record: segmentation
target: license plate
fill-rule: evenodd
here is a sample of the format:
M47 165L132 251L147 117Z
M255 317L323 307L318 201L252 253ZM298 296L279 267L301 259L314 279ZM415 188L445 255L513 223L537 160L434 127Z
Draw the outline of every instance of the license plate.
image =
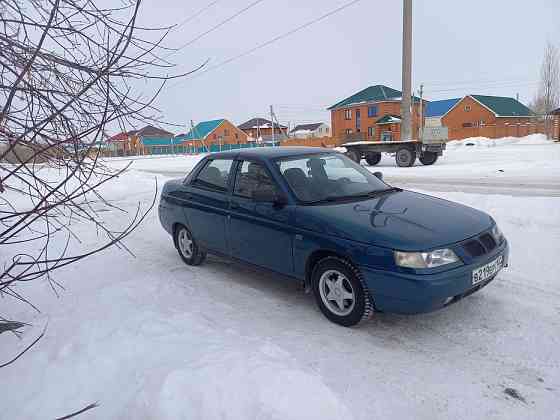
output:
M488 279L497 274L503 267L503 256L499 256L498 258L491 262L477 269L472 271L472 284L475 285Z

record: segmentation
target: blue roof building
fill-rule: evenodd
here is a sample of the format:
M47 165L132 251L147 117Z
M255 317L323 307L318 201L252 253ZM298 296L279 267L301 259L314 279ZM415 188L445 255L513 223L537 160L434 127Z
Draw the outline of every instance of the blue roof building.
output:
M448 99L428 102L426 109L424 113L424 117L427 118L439 117L440 119L444 115L462 99L460 98L456 98L452 99Z

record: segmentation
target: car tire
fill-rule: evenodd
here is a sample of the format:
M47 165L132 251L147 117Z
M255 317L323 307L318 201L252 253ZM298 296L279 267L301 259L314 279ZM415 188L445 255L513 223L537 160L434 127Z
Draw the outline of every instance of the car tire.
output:
M181 258L187 265L196 266L202 264L206 258L206 252L202 251L197 244L189 229L188 229L183 225L177 225L175 228L173 237L175 246Z
M347 150L347 151L345 154L346 156L355 162L359 164L360 163L361 157L356 151L352 150Z
M370 152L365 155L365 159L369 166L374 166L378 164L380 162L381 158L381 153L377 152Z
M437 153L433 152L431 152L425 151L419 158L419 159L422 164L427 166L432 165L437 161L438 157Z
M416 151L413 149L407 147L403 147L397 151L395 157L397 166L402 167L409 167L413 166L416 160Z
M335 256L330 256L321 260L316 264L312 273L312 287L317 305L326 318L341 326L350 327L371 318L374 311L373 301L362 275L359 270L346 260Z

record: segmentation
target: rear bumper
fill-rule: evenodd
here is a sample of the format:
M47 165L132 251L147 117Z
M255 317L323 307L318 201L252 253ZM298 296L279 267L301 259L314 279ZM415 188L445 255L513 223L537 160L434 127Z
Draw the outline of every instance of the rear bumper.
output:
M491 253L469 265L465 265L436 274L406 274L372 269L368 267L360 267L373 298L376 309L383 312L405 314L414 314L431 312L449 305L483 288L493 280L495 276L475 286L472 285L472 271L492 261L502 254L504 258L504 267L508 266L509 256L509 247L506 240L502 245Z

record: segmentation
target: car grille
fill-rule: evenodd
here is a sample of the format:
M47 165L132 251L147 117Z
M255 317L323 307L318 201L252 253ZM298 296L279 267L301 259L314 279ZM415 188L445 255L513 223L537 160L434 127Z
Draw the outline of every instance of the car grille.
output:
M476 239L471 239L463 243L462 245L466 253L472 257L478 257L486 254L496 248L497 244L493 236L489 233L484 233L475 238Z

